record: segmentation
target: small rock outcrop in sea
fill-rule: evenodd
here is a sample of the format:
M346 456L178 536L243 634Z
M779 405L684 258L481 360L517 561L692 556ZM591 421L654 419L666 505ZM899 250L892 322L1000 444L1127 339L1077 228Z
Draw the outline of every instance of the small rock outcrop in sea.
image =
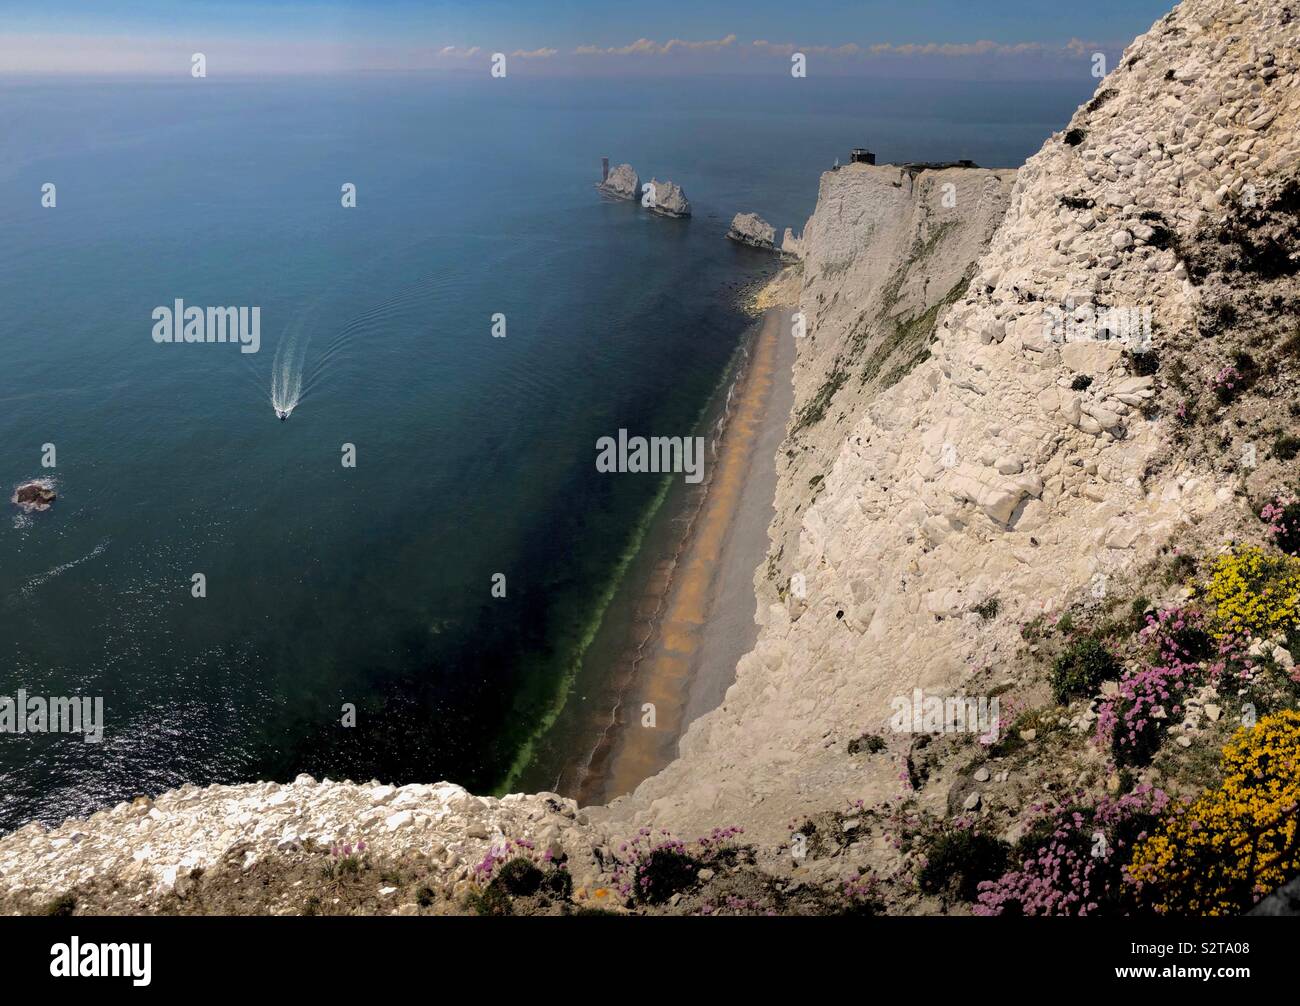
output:
M773 250L775 246L775 229L755 213L740 213L734 217L727 235L728 239L760 249Z
M670 181L660 181L652 178L651 183L654 199L648 208L653 212L660 215L678 218L690 217L691 213L690 204L681 187Z
M596 186L601 192L614 197L624 199L636 199L640 189L640 179L637 173L630 164L623 163L617 166L610 171L607 178Z
M48 510L56 499L57 494L49 483L43 481L35 480L23 484L17 488L11 501L27 512Z

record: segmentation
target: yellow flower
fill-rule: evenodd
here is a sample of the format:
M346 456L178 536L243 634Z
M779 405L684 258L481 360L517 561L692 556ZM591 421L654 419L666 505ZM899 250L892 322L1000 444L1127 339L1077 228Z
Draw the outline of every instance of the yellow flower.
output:
M1289 556L1269 556L1256 547L1248 547L1236 552L1219 556L1211 567L1210 579L1203 589L1204 597L1213 605L1218 627L1216 634L1220 637L1236 633L1268 636L1285 631L1300 622L1300 559Z
M1136 846L1128 870L1129 879L1137 885L1138 900L1157 912L1184 915L1237 915L1300 871L1300 712L1288 710L1262 718L1252 729L1241 729L1223 749L1221 764L1224 781L1218 789L1210 791L1163 821L1159 830Z

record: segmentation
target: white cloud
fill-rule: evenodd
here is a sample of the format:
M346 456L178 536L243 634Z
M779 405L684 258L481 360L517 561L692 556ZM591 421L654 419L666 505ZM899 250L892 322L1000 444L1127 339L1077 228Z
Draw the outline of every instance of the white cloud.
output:
M1063 45L1038 42L1002 43L986 40L963 43L875 43L864 48L852 43L839 46L817 45L800 45L793 43L777 43L761 40L752 43L755 48L767 54L787 56L795 52L836 56L887 55L906 57L946 57L951 58L993 55L1005 56L1028 55L1086 56L1104 47L1102 43L1088 42L1076 38Z
M737 36L733 33L720 39L695 41L678 39L671 39L663 44L643 37L625 46L603 48L592 45L578 46L573 53L578 55L665 55L675 51L715 51L731 47L737 40Z

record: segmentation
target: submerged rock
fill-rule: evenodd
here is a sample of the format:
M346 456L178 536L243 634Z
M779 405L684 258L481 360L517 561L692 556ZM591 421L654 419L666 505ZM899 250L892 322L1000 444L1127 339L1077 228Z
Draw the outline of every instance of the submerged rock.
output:
M734 217L727 235L728 239L760 249L773 250L775 246L775 229L755 213L741 213Z
M640 179L637 173L630 164L623 163L610 170L608 177L596 186L601 192L617 198L630 199L637 198L640 188Z
M648 208L653 212L661 215L678 218L690 217L691 213L690 205L681 187L670 181L660 181L652 179L651 184L654 198Z
M49 483L37 479L23 484L17 488L11 501L26 511L44 511L49 509L58 496Z

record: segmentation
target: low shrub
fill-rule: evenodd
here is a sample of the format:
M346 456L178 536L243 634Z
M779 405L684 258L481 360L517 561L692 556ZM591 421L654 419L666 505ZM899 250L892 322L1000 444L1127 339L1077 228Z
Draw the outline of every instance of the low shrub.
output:
M1280 550L1290 555L1300 554L1300 500L1288 492L1274 498L1263 506L1260 513L1260 518L1265 524L1270 537Z
M1300 437L1286 434L1277 437L1272 446L1272 453L1275 458L1285 461L1293 460L1300 452Z
M1126 913L1130 904L1122 870L1134 844L1146 837L1170 803L1165 792L1143 785L1125 796L1104 798L1092 807L1078 802L1046 812L1016 846L1010 860L1019 865L996 880L980 883L976 915L1075 916L1117 915Z
M1272 556L1253 546L1218 556L1211 566L1209 579L1202 590L1206 599L1213 607L1218 626L1215 635L1246 634L1268 637L1286 632L1300 622L1300 559L1289 556Z
M513 915L513 900L517 898L547 897L566 902L572 892L572 880L564 863L553 861L549 851L538 855L534 842L524 839L507 839L502 843L492 846L474 869L474 876L480 887L467 898L467 905L479 915Z
M868 733L850 741L847 750L850 755L862 753L872 754L877 753L887 748L887 743L878 735Z
M731 850L731 841L744 830L732 827L714 829L709 836L702 837L690 846L663 830L656 839L649 828L642 828L634 838L620 844L615 871L619 890L623 897L650 904L660 904L697 884L699 871L725 857Z
M925 863L918 873L917 882L923 892L953 896L969 903L978 897L980 882L996 880L1006 869L1008 846L997 838L979 832L972 828L946 828L930 839L924 850Z
M1139 639L1154 651L1147 665L1136 671L1125 671L1119 682L1118 694L1102 703L1098 712L1096 735L1100 746L1110 746L1118 765L1127 767L1147 764L1158 750L1167 724L1179 717L1191 688L1203 679L1201 663L1215 648L1198 611L1174 607L1146 615L1147 624L1139 634Z
M77 899L72 893L66 893L42 905L41 914L53 917L69 917L75 914Z
M1264 717L1253 728L1240 730L1223 750L1221 762L1223 784L1168 817L1155 833L1138 843L1126 875L1141 904L1161 914L1200 915L1237 915L1252 906L1261 896L1300 873L1300 712L1289 710Z
M1113 655L1094 637L1086 636L1072 642L1056 660L1051 675L1053 693L1057 702L1066 703L1072 698L1092 696L1102 681L1118 678L1121 668Z

